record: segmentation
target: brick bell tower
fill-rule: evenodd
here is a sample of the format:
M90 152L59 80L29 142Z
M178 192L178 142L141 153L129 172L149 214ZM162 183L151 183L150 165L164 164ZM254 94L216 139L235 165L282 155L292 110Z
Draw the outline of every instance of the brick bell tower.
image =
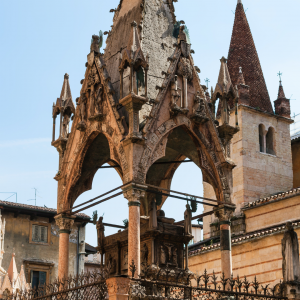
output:
M238 103L238 122L240 131L233 137L230 148L230 157L236 165L233 171L233 202L237 205L236 214L240 213L244 204L292 188L293 184L292 157L291 151L290 128L291 121L290 116L290 103L284 94L281 80L279 89L278 98L275 102L275 113L274 113L261 66L251 31L245 13L242 0L238 0L235 13L235 17L228 57L227 64L232 84L238 91L239 96ZM211 237L211 228L210 224L214 220L207 216L204 220L204 239ZM231 111L229 125L235 126L235 102L229 103ZM204 197L214 197L214 192L209 184L204 183ZM216 119L220 121L221 109L219 106Z

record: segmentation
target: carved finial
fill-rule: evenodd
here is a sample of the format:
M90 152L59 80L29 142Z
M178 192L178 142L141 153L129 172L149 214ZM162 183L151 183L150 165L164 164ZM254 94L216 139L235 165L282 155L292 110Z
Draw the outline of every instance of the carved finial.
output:
M223 63L221 62L227 63L227 60L224 56L220 59L221 63Z
M239 73L242 73L242 67L239 67Z
M238 0L237 3L238 4L242 4L242 0Z
M131 24L132 27L137 27L137 25L136 21L133 21Z
M69 75L66 73L65 72L64 79L69 79Z

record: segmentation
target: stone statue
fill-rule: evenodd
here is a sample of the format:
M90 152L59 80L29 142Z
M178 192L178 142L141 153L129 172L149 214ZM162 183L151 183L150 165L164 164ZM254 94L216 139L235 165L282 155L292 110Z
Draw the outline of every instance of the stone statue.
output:
M186 206L186 209L184 213L184 224L185 234L187 235L191 235L192 233L192 226L191 222L192 216L192 212L190 208L190 206L188 203Z
M102 97L103 87L104 86L100 85L95 94L95 107L98 115L99 113L100 115L101 111Z
M160 260L162 264L166 264L166 253L163 245L161 245L160 254Z
M141 260L143 264L147 265L148 259L148 252L149 254L148 248L146 244L147 243L144 243L143 248L141 252L142 252L141 259Z
M100 217L98 221L96 226L97 232L98 243L98 247L101 249L103 249L104 245L104 240L105 236L104 234L105 228L103 224L103 217ZM101 250L100 251L101 253Z
M200 116L204 116L205 117L206 115L205 110L205 106L204 101L200 96L199 90L195 96L194 103L195 103L193 109L193 113Z
M299 249L298 238L297 234L294 230L291 222L287 222L285 231L284 236L281 242L282 244L282 254L283 258L282 265L283 277L285 282L300 281L300 277L299 254Z
M174 248L173 253L173 257L172 258L173 264L177 266L178 262L178 252L177 248Z
M62 130L62 136L63 138L67 138L69 132L69 128L70 116L67 114L65 114L63 119Z
M86 120L86 106L87 98L84 92L83 95L82 93L78 104L80 105L79 111L80 115L80 119L82 123L83 122Z

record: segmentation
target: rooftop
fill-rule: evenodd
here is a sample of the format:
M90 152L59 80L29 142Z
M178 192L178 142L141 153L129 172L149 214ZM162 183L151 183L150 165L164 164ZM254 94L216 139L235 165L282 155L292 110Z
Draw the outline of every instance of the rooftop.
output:
M52 208L38 206L22 204L23 203L18 203L0 200L0 209L14 211L19 213L28 214L36 214L49 215L47 216L52 217L57 214L57 210ZM75 214L76 217L81 219L90 220L90 217L88 215L81 213L77 213L79 214Z

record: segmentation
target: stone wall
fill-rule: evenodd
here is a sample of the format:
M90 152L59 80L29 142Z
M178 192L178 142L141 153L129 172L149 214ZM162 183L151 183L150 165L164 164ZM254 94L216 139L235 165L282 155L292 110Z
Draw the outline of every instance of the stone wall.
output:
M276 200L254 207L248 208L243 210L246 217L246 228L247 232L251 232L277 225L284 223L288 221L293 221L299 219L300 199L300 195L298 195L293 197Z
M238 274L241 277L247 275L248 281L253 281L255 276L257 276L257 280L261 282L261 284L267 284L276 285L282 278L282 265L281 240L283 237L283 231L270 236L254 239L248 242L242 242L238 244L234 244L232 247L232 253L233 275L235 278ZM202 274L206 268L210 276L214 270L219 279L221 274L221 264L220 255L221 257L220 249L210 250L198 255L190 256L189 259L189 269L193 272L200 274ZM296 230L299 238L300 234L300 228Z
M290 136L290 123L281 118L252 109L243 106L239 106L239 120L240 132L235 135L232 141L231 151L232 155L231 157L237 166L233 169L233 196L234 202L237 206L237 212L240 210L244 202L250 202L260 198L291 189L293 180L292 163ZM261 153L259 147L259 134L258 129L260 124L264 125L266 131L272 126L275 132L274 141L275 151L275 155ZM234 125L234 114L232 111L230 123Z
M156 89L156 85L161 85L163 80L162 71L167 71L169 65L168 58L174 51L173 45L176 40L172 35L174 26L175 17L170 8L170 4L165 0L123 0L119 9L115 14L114 19L113 26L106 41L107 45L105 51L105 59L107 67L115 92L115 101L119 102L119 89L120 83L119 64L120 52L127 46L130 36L131 22L136 21L138 25L141 45L142 50L145 56L149 54L148 90L148 98L155 99L158 93ZM151 106L145 104L140 113L140 121L143 121L143 116L150 113ZM126 86L124 86L124 97L128 92Z

